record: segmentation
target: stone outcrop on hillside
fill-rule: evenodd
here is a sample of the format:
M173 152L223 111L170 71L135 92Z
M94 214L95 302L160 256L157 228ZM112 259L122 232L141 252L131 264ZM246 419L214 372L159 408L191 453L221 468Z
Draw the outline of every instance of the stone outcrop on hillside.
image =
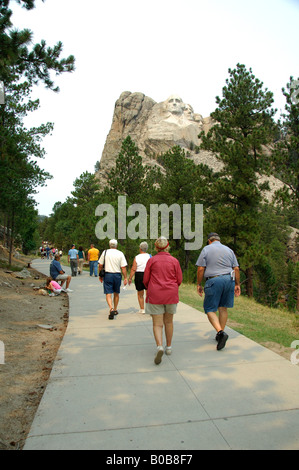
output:
M176 95L170 96L166 101L159 103L141 93L123 92L116 102L111 129L107 137L100 163L100 169L98 175L105 178L108 170L115 164L115 160L120 150L123 140L129 135L136 144L145 164L155 164L155 156L165 152L175 145L179 145L192 154L197 155L197 161L202 154L208 161L209 152L201 151L197 154L193 151L199 144L198 134L203 130L207 131L212 126L210 117L204 118L199 114L195 114L191 105L185 104L181 98Z
M159 103L141 93L132 93L128 91L122 93L116 103L111 128L104 147L97 176L104 185L109 170L115 165L115 161L120 151L123 140L129 135L136 144L143 159L144 164L157 165L156 157L170 149L176 144L184 149L195 163L202 163L208 165L215 171L219 171L223 165L211 152L199 149L200 141L197 136L203 130L206 134L213 124L210 116L204 118L201 114L195 113L191 105L183 102L182 98L176 95L172 95L163 102ZM282 186L280 181L272 177L269 180L272 192Z

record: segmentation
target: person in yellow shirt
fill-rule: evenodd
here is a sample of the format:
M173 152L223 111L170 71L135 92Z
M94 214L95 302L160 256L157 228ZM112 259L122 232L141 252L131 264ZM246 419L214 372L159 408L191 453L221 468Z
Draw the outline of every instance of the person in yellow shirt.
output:
M98 275L98 266L99 254L100 254L99 250L95 248L93 244L92 243L90 249L88 252L88 259L90 270L90 276L93 276L93 273L96 278Z

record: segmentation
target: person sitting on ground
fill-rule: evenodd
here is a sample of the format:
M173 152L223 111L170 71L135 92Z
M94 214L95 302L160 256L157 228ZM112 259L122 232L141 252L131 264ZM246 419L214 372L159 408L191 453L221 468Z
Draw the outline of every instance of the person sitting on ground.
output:
M48 277L46 283L46 288L50 291L49 294L50 296L54 296L62 294L61 293L62 289L60 285L50 277Z
M147 242L142 242L139 247L140 254L137 255L134 259L132 267L130 272L130 276L128 282L131 286L133 276L135 275L135 285L137 292L137 296L140 308L139 313L143 314L145 313L144 306L144 290L146 289L143 283L144 271L146 267L147 262L152 256L147 253L148 247Z
M50 275L54 281L61 281L61 283L62 291L65 292L69 293L73 292L73 291L69 289L69 287L72 277L69 275L65 274L65 272L62 268L61 264L60 263L60 256L55 254L55 258L52 262L50 266ZM66 281L66 289L63 288L63 286Z

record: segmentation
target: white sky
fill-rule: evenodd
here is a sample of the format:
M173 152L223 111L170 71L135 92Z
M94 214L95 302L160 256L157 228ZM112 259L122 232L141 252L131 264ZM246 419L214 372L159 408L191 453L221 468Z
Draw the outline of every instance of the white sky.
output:
M26 122L27 127L54 121L55 127L52 136L45 137L43 144L47 154L44 160L39 160L39 166L52 174L54 178L35 196L40 214L49 216L56 201L64 201L71 193L75 179L86 171L93 172L96 161L100 160L106 138L111 126L115 102L123 91L141 92L158 102L164 101L172 94L177 94L187 103L191 104L195 112L207 117L215 108L215 97L221 94L230 68L234 68L238 62L252 68L253 72L274 95L276 109L284 110L285 100L281 91L291 76L299 77L299 0L183 0L87 0L83 2L79 0L36 0L36 9L29 12L14 4L12 20L15 27L32 29L34 36L33 44L45 39L49 47L62 40L64 48L61 58L73 54L76 59L76 72L56 78L55 82L61 89L59 94L44 90L42 86L37 87L33 96L40 98L41 106Z

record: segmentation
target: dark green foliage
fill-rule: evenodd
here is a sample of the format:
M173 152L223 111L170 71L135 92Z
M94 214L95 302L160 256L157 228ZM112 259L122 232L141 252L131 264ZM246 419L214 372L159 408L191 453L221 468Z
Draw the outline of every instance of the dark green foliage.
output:
M223 98L217 98L218 107L212 115L216 124L206 136L201 134L202 148L212 151L222 163L222 169L216 172L204 165L195 165L182 148L177 146L156 158L161 168L157 171L144 166L137 147L130 136L124 140L114 168L109 172L107 185L98 183L91 174L85 173L76 180L72 197L62 204L55 205L52 216L42 223L43 231L55 244L64 243L66 249L72 243L82 244L86 250L93 241L101 251L107 247L107 240L97 240L94 231L96 223L95 210L98 205L104 203L114 206L116 221L116 238L118 238L117 227L119 196L126 196L126 210L131 204L140 203L149 211L151 204L172 206L177 203L181 208L185 204L204 204L204 242L207 232L216 231L221 235L221 240L235 251L240 263L243 291L265 304L276 306L284 299L289 308L294 309L298 298L298 263L288 260L287 243L289 232L285 210L266 201L263 192L268 186L260 181L260 175L270 174L279 165L273 163L271 150L278 133L278 127L274 121L273 96L253 74L242 65L238 64L236 70L229 70L230 76L223 90ZM200 251L185 251L184 238L174 239L172 214L170 210L170 252L180 260L185 282L196 282L196 268L195 263ZM130 267L138 251L140 240L127 239L119 239L119 248L126 254ZM146 227L150 253L155 254L154 240L149 239L149 216ZM127 226L133 218L127 216L126 220Z
M291 260L289 260L288 265L287 289L287 292L286 299L289 310L290 310L294 311L299 310L298 296L299 292L299 263Z
M108 186L106 191L107 197L113 199L119 195L127 196L131 204L141 202L146 205L155 191L154 185L159 181L161 176L159 170L143 165L142 158L139 154L138 146L132 140L130 136L129 136L123 141L121 149L116 159L115 167L110 170L108 177Z
M299 136L299 101L298 97L299 91L299 79L295 80L291 77L286 89L282 89L284 95L286 99L285 112L282 117L282 121L280 124L280 139L276 142L273 154L273 166L275 173L284 183L284 187L276 192L276 199L282 206L288 218L291 225L299 228Z
M259 175L269 172L269 161L264 147L272 143L276 127L273 118L275 112L271 107L273 100L273 94L267 90L263 90L263 84L253 74L250 68L248 72L245 66L238 64L235 70L229 69L230 79L226 79L226 85L223 89L223 98L216 97L218 108L210 115L216 123L205 137L204 132L200 136L202 140L201 148L212 151L223 164L223 169L218 172L217 179L209 189L209 197L212 203L209 215L210 223L214 231L219 231L236 253L246 274L246 291L249 296L253 296L252 270L254 266L264 254L260 243L261 227L259 220L260 209L263 201L262 191L268 187L259 183Z
M28 113L37 110L39 106L39 100L31 101L30 96L34 85L41 83L54 91L59 91L51 78L52 71L58 75L64 72L74 71L74 57L70 56L66 59L59 59L62 51L62 46L60 42L52 48L46 46L44 40L40 44L32 45L32 32L27 29L20 31L13 29L11 20L12 12L9 8L10 0L0 0L0 78L4 85L5 93L5 104L0 104L0 217L1 223L6 229L6 239L2 241L9 247L11 256L15 237L21 238L25 252L34 247L36 240L37 215L34 208L35 202L32 197L37 187L45 184L50 175L41 169L34 159L44 157L45 152L41 145L42 139L52 131L53 127L52 123L42 124L36 128L26 129L24 125L24 119ZM35 7L34 0L18 0L28 11Z
M24 29L20 31L12 28L12 12L9 8L9 0L0 0L0 76L6 88L11 83L15 83L21 80L26 80L30 86L42 82L46 87L59 92L59 88L55 86L54 82L51 78L51 72L54 71L56 75L66 72L72 72L74 69L75 60L72 55L65 59L60 59L63 47L62 43L58 42L53 48L47 46L44 40L39 44L32 45L32 41L33 33L28 29ZM22 1L28 10L34 7L34 0Z

